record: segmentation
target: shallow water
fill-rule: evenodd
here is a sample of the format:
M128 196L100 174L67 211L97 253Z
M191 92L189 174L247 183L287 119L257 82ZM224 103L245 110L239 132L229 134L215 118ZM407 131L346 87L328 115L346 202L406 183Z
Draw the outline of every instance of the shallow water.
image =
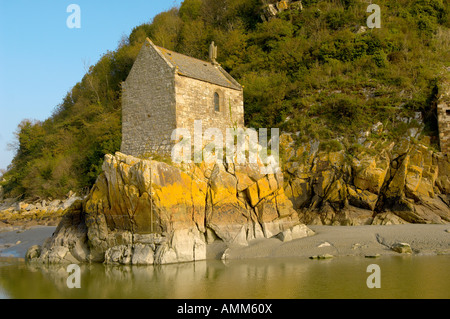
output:
M68 289L66 281L69 274L63 266L41 267L32 267L18 261L0 262L0 298L118 298L193 299L202 298L209 299L222 298L239 299L252 298L256 299L275 298L289 299L308 298L450 298L450 256L408 256L382 257L375 259L356 257L341 257L328 260L290 259L257 259L227 262L211 261L158 266L129 266L82 265L81 270L81 289ZM381 288L368 288L366 282L368 275L367 266L371 264L379 264L381 272Z

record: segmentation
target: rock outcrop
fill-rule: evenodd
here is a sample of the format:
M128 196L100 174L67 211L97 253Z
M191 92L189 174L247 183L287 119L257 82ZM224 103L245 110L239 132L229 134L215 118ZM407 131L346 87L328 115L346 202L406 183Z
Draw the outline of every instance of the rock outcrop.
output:
M68 262L102 262L114 264L163 264L206 259L207 244L221 240L226 246L245 245L252 239L279 236L281 240L286 241L314 234L305 225L299 225L299 217L292 204L285 194L282 174L266 175L261 173L260 165L209 164L189 165L178 167L161 162L140 159L118 153L105 156L103 171L86 199L74 203L68 210L53 236L40 247L35 247L28 254L28 260L47 263Z
M287 10L296 10L301 11L303 10L303 6L301 1L286 0L281 1L275 0L261 0L262 4L262 10L261 19L264 21L269 21L274 18L280 13Z
M433 223L440 224L450 222L449 196L450 186L449 182L450 164L448 155L435 152L423 144L415 142L413 138L403 139L396 143L387 143L379 138L374 140L378 143L362 139L359 151L344 150L332 152L319 150L320 141L312 142L294 147L294 141L291 135L284 135L282 138L287 159L285 166L285 193L292 202L300 217L301 221L307 224L341 225L388 224L415 223ZM383 130L378 126L373 130Z
M84 198L72 192L69 192L66 197L62 199L30 200L18 201L13 198L2 199L0 195L0 224L3 223L9 226L16 226L27 227L37 225L43 225L54 226L58 225L67 209L75 202Z
M356 146L338 151L327 150L318 140L298 145L290 134L283 134L280 139L284 159L283 172L263 175L260 164L184 164L176 166L156 161L141 159L119 153L105 156L102 172L86 199L76 202L69 208L53 236L41 246L29 250L28 259L45 263L68 262L103 262L113 264L163 264L206 259L209 245L217 241L222 244L225 260L227 247L247 245L251 239L276 237L283 242L312 235L312 231L303 224L342 225L381 225L411 223L426 223L445 224L450 222L450 162L447 154L435 152L415 139L419 130L411 130L410 137L395 143L378 138L370 138L370 133L364 133ZM372 134L381 134L383 129L381 122L373 127Z

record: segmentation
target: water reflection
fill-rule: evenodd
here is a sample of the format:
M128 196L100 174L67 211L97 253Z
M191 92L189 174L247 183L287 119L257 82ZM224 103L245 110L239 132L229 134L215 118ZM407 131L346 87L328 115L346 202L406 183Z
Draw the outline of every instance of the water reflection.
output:
M251 298L261 299L266 298L437 298L450 298L450 275L448 271L450 256L409 257L384 257L377 259L367 259L355 257L345 257L328 260L284 259L257 259L224 263L220 261L213 261L157 266L109 266L98 264L81 266L81 289L68 289L66 283L68 275L65 266L31 266L18 262L0 265L0 298L169 298L173 299L224 298L238 299ZM367 266L373 262L381 266L381 289L370 289L366 287Z

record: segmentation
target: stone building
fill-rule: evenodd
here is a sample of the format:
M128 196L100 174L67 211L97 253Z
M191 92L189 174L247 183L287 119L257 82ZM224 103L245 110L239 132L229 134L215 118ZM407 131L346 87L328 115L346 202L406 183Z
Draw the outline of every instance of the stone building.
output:
M189 128L193 139L194 120L202 120L203 131L211 127L220 128L224 137L226 128L244 126L243 87L236 81L216 62L217 50L213 42L210 48L210 61L203 61L174 52L155 45L147 38L127 78L123 84L122 99L122 139L121 152L135 156L143 156L154 153L170 155L174 141L170 139L175 128Z
M439 97L437 105L438 124L439 130L439 136L440 148L443 153L450 154L450 82L443 82L439 87Z

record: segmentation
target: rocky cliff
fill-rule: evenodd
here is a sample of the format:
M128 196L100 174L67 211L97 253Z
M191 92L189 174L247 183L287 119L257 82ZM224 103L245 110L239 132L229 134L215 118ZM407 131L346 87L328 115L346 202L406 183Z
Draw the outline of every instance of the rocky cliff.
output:
M277 236L284 241L311 235L312 231L299 223L299 217L291 202L284 193L284 183L282 174L268 175L261 174L260 165L225 165L211 164L191 165L180 168L161 162L140 159L118 153L105 156L103 171L86 199L75 203L68 210L53 236L44 243L43 247L32 247L27 254L27 259L46 263L69 262L102 262L118 264L162 264L206 259L208 244L222 243L223 251L227 246L246 245L251 239Z
M162 264L206 259L211 246L219 247L214 257L220 256L226 248L235 245L246 245L251 239L277 237L284 242L314 234L305 224L342 225L380 225L411 223L426 223L445 224L450 222L449 196L450 186L450 164L448 156L434 151L415 139L416 130L411 130L409 138L390 143L376 136L383 131L381 123L368 132L364 133L357 146L332 152L318 142L296 143L295 135L284 134L280 138L284 161L283 173L265 175L261 173L261 165L209 164L174 166L162 162L140 159L119 153L105 156L103 171L86 199L76 202L69 208L54 234L42 247L32 247L27 254L27 259L43 262L101 262L117 264Z
M449 175L450 165L448 155L436 152L416 140L418 130L411 130L408 137L395 142L388 142L381 138L383 131L382 123L373 126L372 132L363 132L358 145L339 151L320 151L320 141L313 141L296 146L292 135L282 135L283 147L286 151L285 178L285 193L292 202L302 221L307 224L342 225L425 223L448 223L450 219L449 199L450 185Z

